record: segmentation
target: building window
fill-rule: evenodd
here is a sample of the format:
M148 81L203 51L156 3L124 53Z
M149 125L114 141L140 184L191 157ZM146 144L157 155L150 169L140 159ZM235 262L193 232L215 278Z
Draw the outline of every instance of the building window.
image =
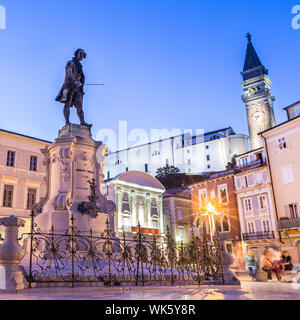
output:
M152 219L152 225L153 229L154 229L158 230L159 228L158 220L156 219Z
M179 228L179 235L180 241L183 241L184 239L184 232L183 228Z
M244 207L246 212L252 212L252 200L250 199L245 199L244 202Z
M288 210L289 218L293 219L300 218L300 211L299 204L292 204L288 205Z
M281 167L281 171L282 175L283 183L286 185L294 183L294 178L293 169L292 165L288 165L288 166Z
M37 169L37 163L38 159L37 156L31 156L30 159L30 171L35 171L36 173Z
M28 189L27 200L27 210L31 210L36 203L36 190L34 189Z
M267 197L266 195L263 195L259 196L259 201L260 209L262 210L267 209L268 205L267 207Z
M148 173L148 164L145 164L145 173Z
M188 165L191 165L191 159L188 160Z
M10 185L6 185L4 186L3 201L3 207L12 208L13 202L13 195L14 187Z
M211 169L211 166L209 165L208 164L207 169Z
M206 146L206 150L209 150L209 146Z
M279 150L283 150L287 149L287 145L286 140L284 137L278 140L278 148Z
M210 161L211 159L210 155L207 155L207 161Z
M7 166L10 167L14 167L15 165L15 152L13 151L8 151L7 154Z
M228 232L230 231L229 218L226 216L224 216L222 220L222 226L223 232Z
M124 193L123 196L123 201L122 210L123 214L125 212L130 213L130 210L129 197L128 193Z
M244 158L243 157L240 161L242 167L247 167L248 165L248 157Z
M158 151L156 151L152 153L152 156L155 157L160 155L160 152Z
M224 232L228 232L230 231L229 220L227 216L220 217L216 216L215 219L215 227L217 232L220 233Z
M125 213L124 215L123 213L123 228L122 228L124 232L131 232L131 216L129 214Z
M152 199L151 204L151 214L152 218L153 216L158 217L158 216L157 200L156 199Z
M255 233L255 229L254 222L248 222L248 233L251 234Z
M225 204L228 203L227 189L227 185L221 185L223 186L218 186L219 197L219 201L221 204Z
M206 206L207 198L207 194L206 189L202 189L204 190L199 190L199 204L200 208L204 208Z
M266 233L271 231L270 224L269 220L265 220L262 222L263 226L263 231Z
M110 171L108 171L107 174L107 179L110 180Z
M178 209L177 212L177 216L178 220L182 220L183 218L183 213L181 209Z
M215 217L215 226L216 232L220 233L222 232L222 228L220 219L219 217Z

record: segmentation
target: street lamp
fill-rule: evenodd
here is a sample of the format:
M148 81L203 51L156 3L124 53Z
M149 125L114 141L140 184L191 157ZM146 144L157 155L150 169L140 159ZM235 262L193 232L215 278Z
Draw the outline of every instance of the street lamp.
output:
M216 228L215 225L215 221L214 217L215 215L219 215L221 214L217 212L215 208L212 204L213 203L209 202L206 208L206 212L201 215L204 216L208 216L209 220L210 234L211 238L211 242L213 242L213 236L215 233Z

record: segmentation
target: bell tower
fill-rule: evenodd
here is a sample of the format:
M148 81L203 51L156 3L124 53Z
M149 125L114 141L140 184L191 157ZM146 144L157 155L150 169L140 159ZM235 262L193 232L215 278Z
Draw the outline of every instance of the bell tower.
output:
M275 119L273 107L273 103L275 99L270 90L271 84L272 84L268 76L268 71L262 64L252 44L252 36L248 33L247 35L248 43L244 67L242 74L243 80L242 85L244 92L242 97L243 101L246 105L250 140L252 151L263 146L262 140L259 133L275 126Z

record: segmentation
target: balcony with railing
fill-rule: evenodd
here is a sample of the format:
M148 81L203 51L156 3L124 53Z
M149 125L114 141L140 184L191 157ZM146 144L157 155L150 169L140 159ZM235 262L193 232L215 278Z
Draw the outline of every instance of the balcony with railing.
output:
M281 218L278 223L278 226L280 230L289 229L293 229L300 228L300 218Z
M271 240L275 238L273 230L269 232L265 232L249 233L245 233L242 235L243 239L243 241L247 241L264 240Z
M238 167L239 170L242 171L247 171L253 169L254 169L265 166L266 164L266 160L262 159L258 159L253 161L246 163L248 164L242 165L241 163Z

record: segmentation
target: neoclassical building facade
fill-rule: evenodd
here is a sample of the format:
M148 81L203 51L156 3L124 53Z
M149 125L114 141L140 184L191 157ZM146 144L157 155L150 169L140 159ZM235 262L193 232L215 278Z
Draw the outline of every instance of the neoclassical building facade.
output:
M13 215L25 219L26 223L25 230L28 231L30 226L29 219L32 206L36 203L44 196L45 190L45 180L46 172L44 164L44 157L40 151L51 143L50 142L4 130L0 130L0 217L4 217Z
M163 185L156 179L150 175L143 172L135 171L130 171L119 175L114 179L106 181L103 187L103 192L107 195L109 199L115 201L117 205L117 213L115 216L115 230L120 237L125 232L129 237L133 237L138 231L138 226L140 223L141 231L144 235L149 237L158 236L164 236L166 231L163 210L163 196L165 189Z

